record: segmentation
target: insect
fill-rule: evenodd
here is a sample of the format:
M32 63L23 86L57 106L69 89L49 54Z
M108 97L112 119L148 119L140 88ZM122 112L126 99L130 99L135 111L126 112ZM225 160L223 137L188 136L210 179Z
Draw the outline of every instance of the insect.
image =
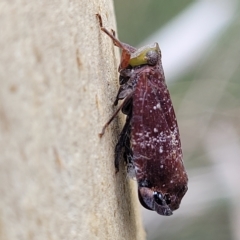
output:
M117 106L119 100L124 100L114 114L104 126L99 136L103 135L107 127L116 116L120 110L126 115L126 122L121 132L115 148L115 163L116 171L119 171L119 163L122 153L127 165L128 172L136 178L138 185L138 194L139 200L143 207L157 212L158 214L166 216L172 215L173 211L179 208L181 201L187 190L188 177L183 164L180 137L178 126L170 95L165 82L165 78L161 61L161 52L158 43L137 49L127 44L120 42L115 36L114 31L110 32L103 26L101 16L97 14L101 30L107 34L112 40L114 45L118 47L122 50L119 68L119 81L120 87L113 105Z

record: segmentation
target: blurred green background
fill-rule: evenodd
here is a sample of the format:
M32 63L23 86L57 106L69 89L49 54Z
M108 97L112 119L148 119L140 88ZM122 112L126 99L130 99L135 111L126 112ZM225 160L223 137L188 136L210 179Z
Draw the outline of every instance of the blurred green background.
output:
M191 0L171 1L167 3L163 0L151 0L147 1L143 0L134 0L130 1L124 0L114 0L117 22L119 38L123 41L135 46L140 43L149 35L163 26L192 2Z
M189 189L183 200L180 208L170 217L162 217L151 211L143 210L143 218L147 234L147 239L152 240L162 239L175 240L240 240L240 127L240 21L239 0L197 1L185 0L181 1L143 0L114 0L119 39L134 46L141 46L150 35L152 42L158 41L163 46L162 53L166 79L171 95L177 116L180 130L185 163L189 176ZM161 36L157 39L156 31Z

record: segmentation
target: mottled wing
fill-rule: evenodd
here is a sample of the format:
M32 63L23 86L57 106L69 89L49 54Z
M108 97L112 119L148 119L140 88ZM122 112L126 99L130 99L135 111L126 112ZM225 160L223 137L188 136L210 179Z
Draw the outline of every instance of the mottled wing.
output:
M133 158L136 169L137 179L141 184L141 181L149 187L154 186L163 192L174 192L177 188L182 177L183 171L185 172L182 161L182 154L181 145L179 137L179 132L175 115L170 96L165 83L163 74L160 72L153 69L149 71L144 71L138 74L138 78L137 83L133 97L133 110L131 140L133 152Z

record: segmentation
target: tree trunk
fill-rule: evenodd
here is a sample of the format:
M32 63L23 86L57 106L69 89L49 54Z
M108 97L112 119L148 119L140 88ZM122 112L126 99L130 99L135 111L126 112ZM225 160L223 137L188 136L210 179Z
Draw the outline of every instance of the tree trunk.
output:
M139 212L134 181L128 180L122 163L119 173L115 174L114 163L114 147L123 121L119 118L110 125L102 139L97 136L102 127L114 111L112 104L117 91L117 81L118 49L114 47L110 38L100 31L96 13L101 13L105 27L116 29L112 2L100 0L91 1L87 0L53 1L46 0L38 1L13 1L5 0L0 3L0 110L0 236L0 240L24 239L54 240L89 239L145 239Z

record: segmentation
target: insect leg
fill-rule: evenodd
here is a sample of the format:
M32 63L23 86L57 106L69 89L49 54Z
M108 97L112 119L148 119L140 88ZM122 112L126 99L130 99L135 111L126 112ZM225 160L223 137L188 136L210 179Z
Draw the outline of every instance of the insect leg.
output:
M122 100L123 99L130 94L133 90L133 84L131 80L132 73L131 69L125 69L120 71L119 80L120 87L118 93L116 97L113 105L116 106L118 104L118 100Z
M120 135L117 143L115 149L115 164L116 172L120 171L119 170L119 163L120 157L122 150L122 148L125 148L124 157L125 160L128 165L130 155L132 155L132 153L130 149L130 124L132 116L131 111L127 116L125 124L122 131Z
M135 48L127 44L123 43L116 38L115 35L115 33L112 29L112 33L108 31L105 27L103 27L102 19L100 15L101 14L96 14L96 15L98 19L101 30L107 34L112 40L114 45L122 49L122 53L121 62L119 68L119 70L126 68L128 66L130 58L131 58L131 53L135 52L136 50Z
M127 104L129 103L127 102L131 99L133 92L131 92L124 100L123 102L112 116L108 121L103 127L101 133L99 133L99 137L101 138L104 134L106 129L112 121L117 115L120 110Z
M115 37L115 33L112 29L112 33L111 33L104 27L103 26L102 19L100 14L96 14L97 18L98 18L100 27L102 31L106 33L113 41L114 45L122 49L125 49L124 45Z

